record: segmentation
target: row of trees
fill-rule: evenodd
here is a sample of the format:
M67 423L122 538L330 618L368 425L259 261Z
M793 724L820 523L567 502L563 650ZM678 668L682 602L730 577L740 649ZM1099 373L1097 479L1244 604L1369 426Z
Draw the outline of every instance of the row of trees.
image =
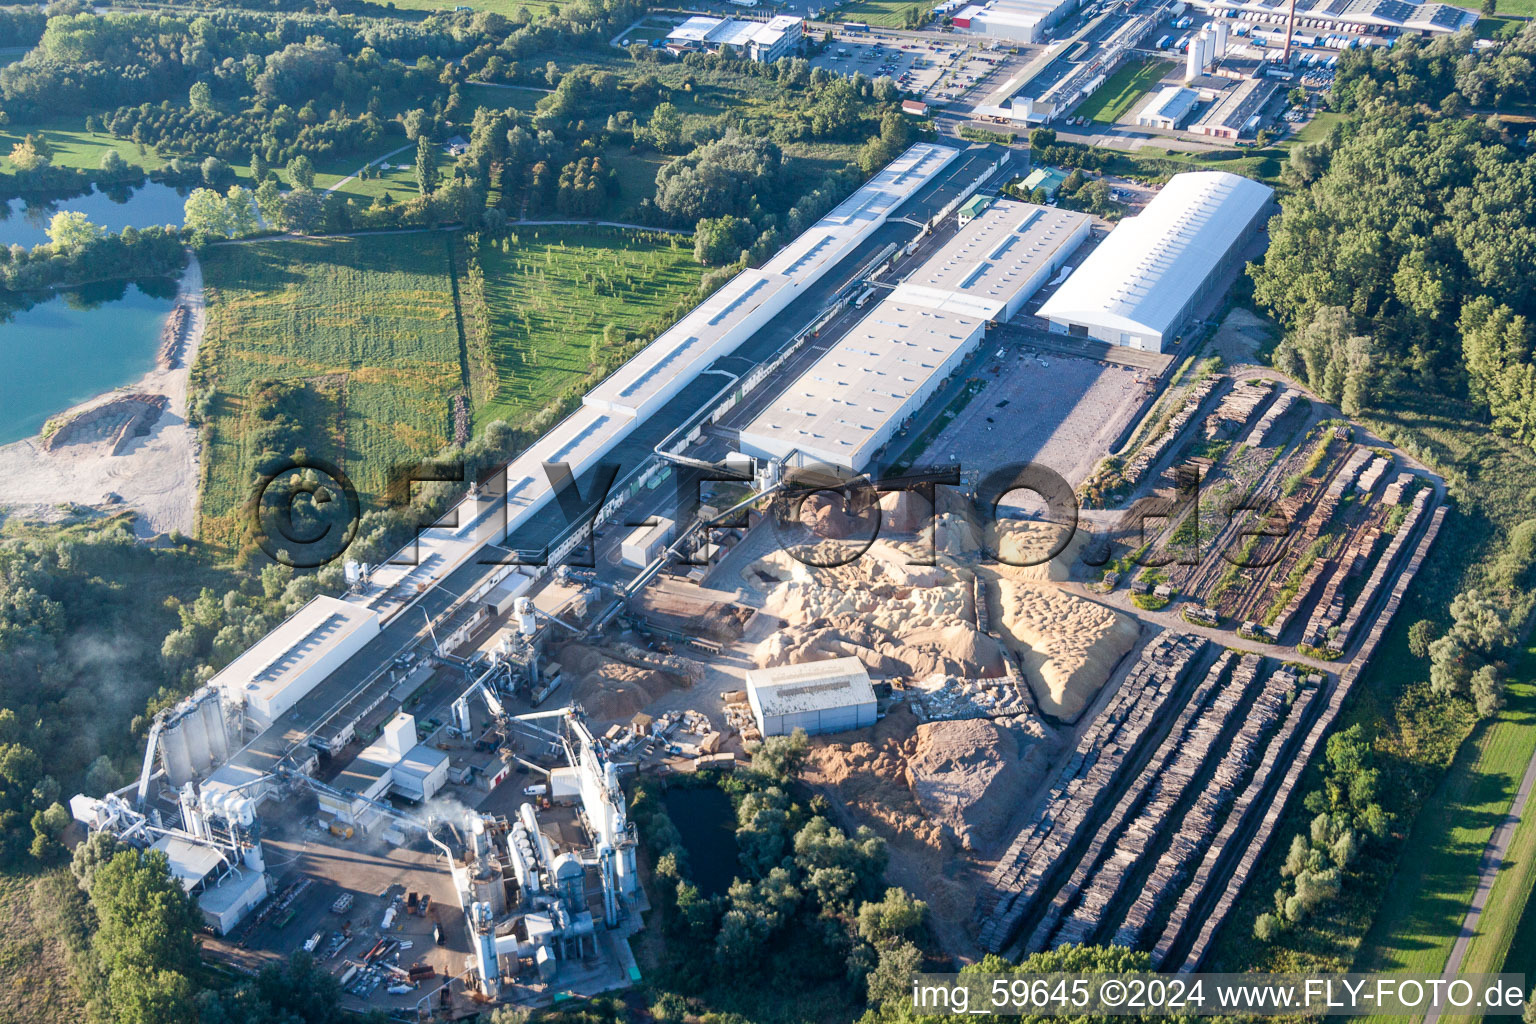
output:
M103 280L153 277L171 274L185 265L186 257L179 231L155 226L139 229L130 227L117 234L108 234L77 211L61 211L53 216L48 231L50 241L28 250L18 244L0 251L0 292L26 292Z
M1255 936L1264 942L1276 938L1286 927L1299 923L1338 897L1344 876L1366 845L1388 837L1392 819L1378 801L1382 781L1370 740L1358 724L1330 737L1326 745L1323 784L1306 795L1303 806L1313 817L1305 834L1294 835L1281 871L1282 883L1274 893L1274 910L1258 916L1254 926Z

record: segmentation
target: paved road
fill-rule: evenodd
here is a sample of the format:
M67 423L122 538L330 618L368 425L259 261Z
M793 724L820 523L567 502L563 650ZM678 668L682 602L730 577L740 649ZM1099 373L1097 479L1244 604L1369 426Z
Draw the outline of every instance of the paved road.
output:
M1532 757L1508 813L1491 837L1480 864L1477 884L1472 900L1446 964L1444 974L1449 977L1459 973L1472 937L1476 934L1480 918L1498 874L1503 867L1508 848L1533 789L1536 789L1536 757ZM1425 1024L1435 1024L1440 1018L1440 1010L1431 1010L1425 1017Z

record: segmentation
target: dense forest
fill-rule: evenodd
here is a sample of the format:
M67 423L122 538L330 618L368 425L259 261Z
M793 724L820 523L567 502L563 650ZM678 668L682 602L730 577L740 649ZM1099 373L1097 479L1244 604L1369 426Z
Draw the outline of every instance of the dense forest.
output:
M1536 240L1536 159L1523 128L1485 108L1529 104L1536 29L1518 24L1491 45L1478 45L1470 33L1345 52L1328 103L1348 114L1325 141L1293 145L1267 254L1249 269L1255 303L1285 330L1273 356L1275 364L1447 478L1452 505L1446 528L1367 679L1371 690L1349 707L1348 726L1331 737L1299 803L1288 810L1289 835L1266 858L1267 883L1252 885L1241 901L1255 944L1229 934L1222 969L1345 969L1386 899L1415 818L1443 780L1459 747L1500 712L1531 621L1532 568L1536 563L1536 507L1526 486L1536 449L1536 378L1530 365Z

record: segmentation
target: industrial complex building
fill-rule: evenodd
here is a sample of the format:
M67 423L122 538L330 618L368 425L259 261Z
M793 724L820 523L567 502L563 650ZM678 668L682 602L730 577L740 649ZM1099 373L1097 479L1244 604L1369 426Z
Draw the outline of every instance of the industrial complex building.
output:
M1262 119L1262 112L1280 87L1278 82L1268 79L1246 79L1218 94L1214 103L1187 129L1193 133L1231 141L1253 133Z
M1124 220L1041 307L1038 314L1050 322L1052 330L1086 336L1117 345L1160 352L1179 335L1196 306L1223 271L1241 258L1243 247L1261 227L1270 209L1273 190L1255 181L1225 171L1176 174L1140 215Z
M950 241L883 299L740 433L741 452L773 459L789 457L858 471L923 404L980 341L989 323L1009 320L1088 236L1092 219L1083 214L1005 200L982 210Z
M958 31L1021 42L1036 43L1042 39L1046 31L1078 6L1076 0L990 0L988 2L966 6L953 14L952 24Z
M729 46L735 52L757 62L770 63L799 51L802 44L804 19L787 15L777 15L764 22L760 22L704 16L692 16L667 34L664 45L675 53L698 52L718 52Z
M569 604L540 601L553 591L581 589L552 582L533 600L525 593L585 539L584 524L551 513L607 456L640 454L639 463L592 512L607 517L660 474L664 463L652 456L657 440L686 419L674 404L720 388L708 372L797 302L818 308L845 285L814 287L835 267L844 273L896 210L926 186L951 187L941 173L963 153L950 145L918 144L905 152L761 267L740 273L587 394L579 408L469 495L439 523L381 565L346 564L347 595L315 597L180 704L155 717L137 784L102 798L76 796L69 806L78 821L141 846L160 844L214 931L225 935L273 892L263 854L262 808L276 815L310 792L336 835L358 830L422 836L447 854L482 994L497 999L503 976L530 962L546 982L612 944L597 937L582 880L591 872L600 882L602 923L611 929L638 927L633 831L606 743L592 735L577 708L510 715L501 699L516 688L536 705L559 681L559 665L539 660L540 637ZM452 853L425 824L392 807L390 799L430 802L448 781L469 782L474 772L453 766L441 737L471 738L470 698L478 693L502 730L523 720L563 762L547 772L547 788L579 803L579 826L558 850L540 833L534 810L525 805L516 820L470 814L467 854ZM422 739L414 716L397 711L443 665L458 666L472 682L453 704L453 723L427 722ZM453 654L497 616L511 615L516 626L472 659ZM952 200L951 209L1001 164L967 157L959 161L971 186ZM512 771L512 762L494 756L479 769L482 790L492 789ZM655 555L667 536L664 529L635 536L632 557ZM905 222L883 244L888 255L924 227ZM348 760L341 757L358 738L376 737Z
M755 670L747 672L748 701L763 737L785 735L800 729L811 735L861 728L876 723L877 702L866 668L856 656Z
M1296 0L1296 29L1321 30L1354 34L1414 32L1427 35L1453 33L1472 26L1479 17L1473 10L1437 3L1416 4L1399 0ZM1290 7L1286 0L1192 0L1192 5L1211 14L1282 25L1287 22Z

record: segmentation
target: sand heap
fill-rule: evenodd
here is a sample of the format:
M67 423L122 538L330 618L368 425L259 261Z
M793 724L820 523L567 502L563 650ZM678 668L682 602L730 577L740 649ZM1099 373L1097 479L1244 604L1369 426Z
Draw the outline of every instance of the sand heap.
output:
M1016 580L1043 582L1061 582L1069 579L1071 570L1080 557L1082 549L1089 539L1085 528L1074 529L1045 522L1005 522L998 524L997 549L1003 566L999 571ZM1070 529L1072 534L1062 549L1044 562L1045 557L1055 550Z
M942 825L925 817L907 782L906 761L903 747L912 735L917 723L909 711L899 706L874 726L832 738L813 738L808 760L810 782L835 786L839 799L862 824L869 824L888 839L905 839L936 850L945 849Z
M1133 648L1139 628L1131 618L1048 584L1029 583L1002 578L997 583L1000 612L999 629L1013 644L1033 693L1042 711L1067 721L1076 720L1104 684L1121 658Z
M656 668L638 666L614 657L597 648L571 643L561 649L553 656L562 666L566 699L579 704L594 721L606 722L628 718L672 690L686 684L684 678Z
M758 664L767 667L847 656L857 656L876 676L918 678L938 673L969 678L996 677L1005 673L1005 653L997 641L976 629L973 580L944 566L908 565L918 548L878 540L857 562L833 568L811 569L782 555L769 556L754 565L758 580L778 580L766 594L762 611L785 622L785 627L762 642L755 653Z
M879 502L882 513L881 534L886 535L891 533L912 534L924 529L931 521L933 514L933 505L915 491L896 490L883 493Z

